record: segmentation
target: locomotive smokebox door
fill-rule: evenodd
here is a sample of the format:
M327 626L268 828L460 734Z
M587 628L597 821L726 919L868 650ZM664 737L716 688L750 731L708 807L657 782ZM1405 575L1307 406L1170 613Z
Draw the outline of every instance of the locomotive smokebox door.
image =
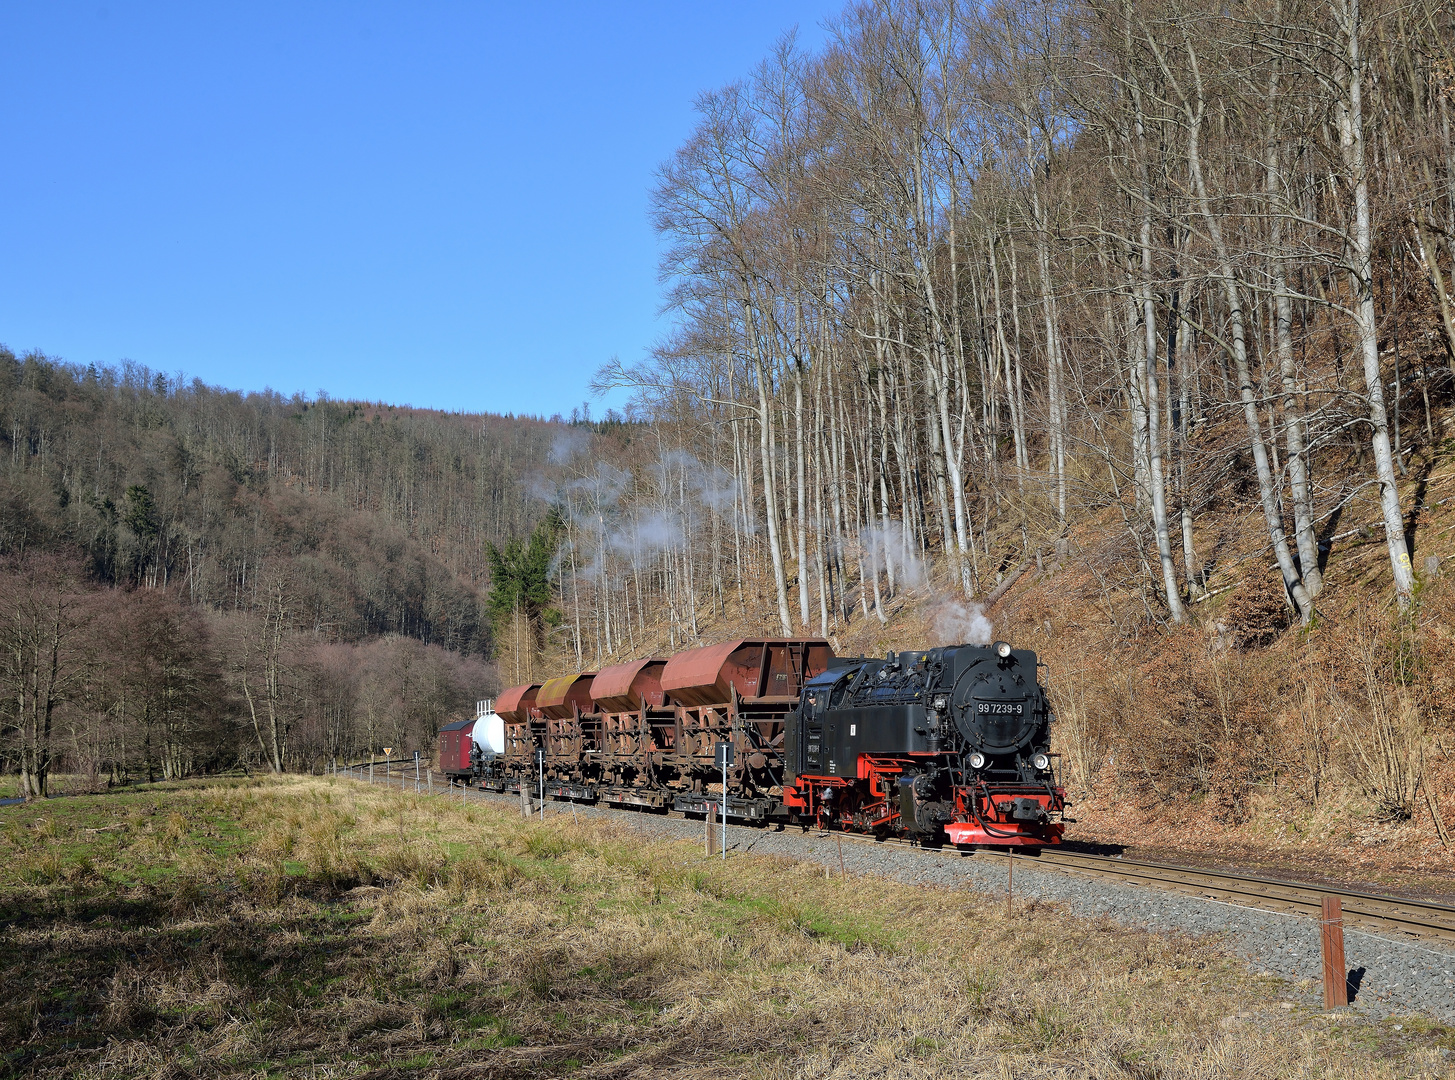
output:
M716 744L715 764L720 769L724 769L730 766L734 763L734 745L728 742L720 742Z

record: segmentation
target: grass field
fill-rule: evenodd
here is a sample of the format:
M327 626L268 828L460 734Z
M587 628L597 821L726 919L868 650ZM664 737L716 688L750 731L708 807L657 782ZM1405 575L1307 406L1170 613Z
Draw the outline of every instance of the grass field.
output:
M648 843L609 823L526 822L502 808L426 799L343 781L290 779L177 784L0 809L0 1073L19 1076L820 1077L1392 1077L1445 1075L1453 1033L1421 1022L1332 1021L1280 1003L1277 983L1256 978L1208 946L1069 918L1055 909L904 886L873 878L826 879L820 867L746 855L721 864L687 843Z

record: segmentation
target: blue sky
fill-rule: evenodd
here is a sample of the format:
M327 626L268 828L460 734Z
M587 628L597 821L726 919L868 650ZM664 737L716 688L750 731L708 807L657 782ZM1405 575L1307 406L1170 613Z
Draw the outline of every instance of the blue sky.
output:
M586 399L590 374L610 356L637 359L666 329L658 315L657 244L646 213L655 169L691 131L694 95L747 74L783 32L796 25L803 45L814 46L838 4L784 2L583 4L337 3L132 4L103 0L90 3L9 3L0 8L6 68L0 118L8 158L0 179L0 343L84 364L132 361L217 384L475 411L563 414Z

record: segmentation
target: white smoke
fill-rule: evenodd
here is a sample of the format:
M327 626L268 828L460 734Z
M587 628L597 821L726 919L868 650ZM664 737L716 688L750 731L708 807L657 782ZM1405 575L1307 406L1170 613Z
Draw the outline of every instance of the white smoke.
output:
M729 522L738 514L742 494L731 472L686 450L667 450L629 469L614 467L596 453L597 439L588 429L570 428L556 431L548 456L549 464L562 467L563 477L548 479L556 470L526 479L527 492L556 507L571 526L562 539L551 569L567 582L570 577L599 586L620 584L623 574L649 566L665 552L679 551L701 542L705 531L712 527L714 515ZM743 519L737 528L749 533L753 531Z
M556 433L547 456L548 462L554 464L568 463L590 446L592 439L591 433L588 429L569 428Z
M865 527L860 534L860 541L864 554L874 571L881 573L892 570L897 587L916 588L927 581L926 569L917 551L913 549L912 543L902 523L886 519L881 524Z
M522 482L528 495L533 498L552 505L558 500L560 492L556 485L538 473L527 475Z
M930 625L934 645L966 644L987 645L992 642L994 633L993 623L986 615L982 606L976 603L967 604L954 600L942 599L930 611Z
M608 544L615 553L632 556L634 564L665 549L681 546L682 529L675 516L657 511L651 511L635 517L629 522L611 533Z
M738 495L738 486L736 481L728 471L720 466L701 467L696 478L698 495L702 503L720 514L730 512L734 506Z
M599 513L604 507L614 507L632 484L631 473L604 462L598 462L595 472L571 481L567 486L572 492L588 498L589 503L588 512Z
M651 466L662 491L669 494L680 493L679 484L684 487L694 503L722 513L732 509L738 493L737 483L731 474L720 466L704 464L695 456L685 451L665 451Z

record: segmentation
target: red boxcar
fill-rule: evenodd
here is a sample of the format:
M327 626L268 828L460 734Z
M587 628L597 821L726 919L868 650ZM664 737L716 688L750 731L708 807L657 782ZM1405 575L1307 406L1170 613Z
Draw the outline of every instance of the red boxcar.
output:
M438 735L437 768L452 778L468 777L471 770L472 731L476 720L472 719L448 724L441 728Z

